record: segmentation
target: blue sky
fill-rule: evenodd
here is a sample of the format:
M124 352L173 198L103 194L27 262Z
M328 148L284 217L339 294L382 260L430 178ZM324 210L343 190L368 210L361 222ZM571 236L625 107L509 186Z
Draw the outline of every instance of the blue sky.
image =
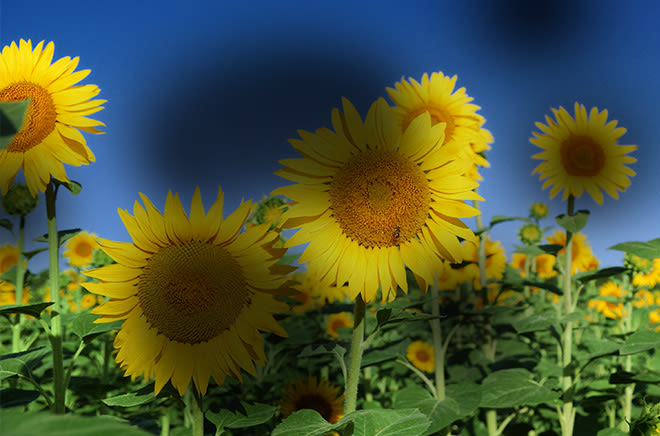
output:
M559 197L551 200L532 170L538 163L529 157L538 150L528 141L535 123L560 104L572 111L574 101L607 110L628 132L620 142L638 145L631 187L616 200L607 197L601 207L585 196L576 201L577 208L592 210L585 232L603 266L620 264L622 255L606 248L619 242L658 238L660 178L656 168L660 149L655 127L658 113L660 64L660 4L656 1L525 1L521 0L487 1L350 2L284 1L223 2L199 1L184 8L179 1L138 2L39 1L21 0L0 5L0 46L22 39L55 41L55 57L80 56L79 68L93 70L84 82L99 85L106 109L94 115L106 124L106 135L86 135L98 161L87 167L67 167L68 176L84 185L82 193L75 198L63 191L58 201L58 228L81 228L108 239L130 241L117 213L117 208L130 209L141 191L162 209L168 189L177 192L188 205L195 187L199 185L208 208L220 184L225 192L225 211L233 210L242 199L257 199L288 182L272 174L281 167L278 160L297 156L286 140L297 137L297 129L312 130L329 125L331 109L340 105L342 96L349 98L362 113L402 76L420 79L423 73L438 71L458 76L458 82L477 103L496 142L487 156L492 166L482 171L482 210L487 223L493 215L525 216L532 201L548 202L553 217L566 209ZM501 240L510 256L518 224L503 223L494 228L492 238ZM29 238L46 232L43 198L39 211L28 220ZM46 266L46 254L34 257L33 269ZM12 241L9 233L2 232L0 242Z

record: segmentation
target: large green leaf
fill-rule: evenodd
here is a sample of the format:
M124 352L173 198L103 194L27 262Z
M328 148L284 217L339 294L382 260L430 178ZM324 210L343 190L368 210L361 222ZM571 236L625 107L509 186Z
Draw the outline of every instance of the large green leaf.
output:
M543 330L546 330L548 327L557 322L557 312L553 309L547 309L541 312L536 313L524 318L513 320L512 325L518 333L525 333Z
M58 242L59 246L60 246L69 239L79 233L82 229L77 228L73 229L69 229L63 230L58 231ZM41 242L48 243L48 235L47 233L43 235L33 239L34 242Z
M583 283L590 281L614 276L619 275L629 270L628 268L620 267L609 267L593 271L582 272L574 275L572 279L579 281Z
M0 409L0 434L10 436L33 436L37 435L60 436L151 436L151 434L131 425L126 422L115 417L105 416L85 417L73 414L61 415L55 415L48 412L26 412L21 408L14 408L10 409Z
M379 409L370 409L365 413L361 414L355 418L353 436L370 436L374 435L383 436L416 436L426 434L425 432L430 424L429 420L421 411L414 409L397 410Z
M643 352L660 346L660 332L649 330L644 326L641 330L639 330L628 337L619 351L619 355L628 355Z
M326 421L316 410L304 409L295 412L288 417L275 427L271 436L322 436L340 427L336 424L332 424ZM207 412L207 416L213 423L213 420Z
M262 404L258 403L252 404L241 402L242 407L245 411L245 415L237 411L236 413L223 409L216 413L208 411L205 417L215 424L218 431L224 428L233 428L233 429L250 427L262 424L270 420L279 407L266 404Z
M27 109L31 100L31 99L20 101L0 102L0 151L6 148L10 144L12 139L22 126Z
M513 369L506 369L494 372L487 376L482 383L482 394L480 406L488 408L510 408L520 406L532 406L551 401L559 397L560 392L555 392L539 384L531 379L532 375L529 371L519 368Z
M19 313L32 316L39 319L41 313L48 307L55 303L49 302L43 302L41 303L35 303L23 305L6 305L0 306L0 315L7 315Z
M24 375L29 375L32 370L41 364L41 361L50 354L50 351L44 346L19 353L14 353L0 356L0 380L19 374Z
M150 402L154 397L154 391L153 386L151 384L137 391L101 400L105 404L109 406L120 407L131 407L141 405Z
M604 429L599 431L596 436L628 436L628 433L624 432L624 431L617 428L607 428L609 429Z
M652 240L644 242L638 241L633 241L616 244L616 245L609 247L609 249L621 251L649 259L660 258L660 237Z
M87 312L84 312L77 315L72 322L72 332L87 343L97 336L103 333L121 328L123 320L119 320L108 323L102 323L96 324L93 322L101 316Z
M556 217L556 222L562 227L573 234L579 232L586 224L589 214L589 210L579 210L573 215L560 215Z

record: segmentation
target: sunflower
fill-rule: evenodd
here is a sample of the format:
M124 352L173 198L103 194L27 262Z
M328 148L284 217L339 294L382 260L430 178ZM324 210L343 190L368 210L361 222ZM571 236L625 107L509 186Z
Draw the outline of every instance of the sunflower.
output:
M300 229L287 241L286 247L310 242L298 262L309 262L308 269L317 273L323 283L341 286L347 282L349 297L354 300L360 292L365 302L374 300L380 285L383 300L394 299L398 285L407 293L406 266L428 283L432 283L435 263L443 258L460 263L462 254L458 237L474 241L474 233L458 219L475 216L480 212L462 201L483 199L472 190L479 184L464 175L472 163L460 154L461 143L444 144L444 123L432 125L429 113L425 112L413 120L403 134L397 126L393 110L382 98L372 105L364 123L351 102L343 99L344 114L334 109L332 116L334 130L320 129L314 134L299 130L302 140L290 140L292 146L303 155L303 159L288 159L279 161L287 167L275 173L298 184L277 188L273 193L291 198L292 206L284 213L285 227Z
M198 187L194 192L189 218L184 210L177 194L168 193L163 216L145 195L140 194L145 206L135 202L132 216L119 208L119 214L133 240L131 244L99 239L101 249L118 263L84 273L100 282L82 284L90 292L112 298L92 311L103 316L96 322L124 321L113 345L118 349L116 360L131 379L144 375L145 379L155 378L156 394L169 380L182 396L187 390L191 377L198 392L204 396L211 375L220 386L228 373L241 381L241 368L255 376L253 361L263 365L266 361L260 329L282 336L288 335L271 316L271 312L287 312L288 306L275 298L287 294L289 283L284 275L295 268L275 264L287 250L271 248L278 236L277 232L268 231L269 224L258 225L238 234L254 207L249 200L223 220L223 192L219 188L217 200L205 214Z
M16 295L13 285L11 290L6 290L0 287L0 305L13 305L17 304ZM31 300L30 289L29 287L24 287L22 298L22 304L27 304Z
M533 132L530 142L544 150L531 157L544 160L534 170L532 174L540 172L540 180L546 179L542 189L552 186L550 193L550 199L563 189L563 201L570 195L580 198L585 189L599 205L603 203L602 189L614 198L618 198L618 191L624 191L630 183L629 177L636 173L624 165L637 161L633 157L625 155L638 147L633 145L618 145L617 141L627 130L617 126L617 121L607 122L607 109L600 112L594 106L588 116L584 105L576 102L574 119L561 105L558 110L552 109L556 121L546 116L547 125L537 122L536 127L544 133Z
M18 247L6 243L4 247L0 246L0 275L7 271L13 266L18 265ZM15 286L11 283L7 281L0 280L0 291L5 291L9 292L15 290Z
M406 357L417 369L430 373L434 372L435 364L434 349L432 345L424 341L418 340L411 343L408 347L406 353Z
M624 317L625 313L623 302L616 303L597 298L589 300L588 307L594 309L608 318L621 320ZM600 287L599 292L599 297L613 297L617 299L622 299L624 292L622 287L614 282L610 281Z
M482 290L478 262L478 249L480 237L477 237L476 243L468 241L464 241L462 245L463 251L463 258L471 263L463 267L458 270L462 277L461 282L472 282L475 290ZM492 241L487 237L485 250L486 258L486 279L502 279L506 266L506 256L504 248L501 246L500 241Z
M635 300L633 301L633 305L635 308L639 308L651 306L655 304L656 299L652 292L646 289L641 289L634 293Z
M591 249L586 240L586 235L579 233L572 234L571 274L575 274L578 270L584 272L597 268L598 264L598 261L593 254ZM556 230L553 235L546 237L549 244L561 245L563 248L559 250L557 254L561 255L565 253L566 239L566 233L561 230Z
M543 236L543 232L536 223L529 223L524 225L519 229L518 234L519 238L524 244L528 245L532 245L536 244L541 241Z
M557 271L553 270L556 260L555 256L546 253L535 256L536 272L539 278L547 279L557 275ZM521 253L514 253L510 266L520 271L522 277L525 277L524 267L527 256Z
M433 124L446 123L444 143L449 144L453 142L459 144L463 152L473 163L469 171L470 177L479 180L483 179L478 173L477 166L491 166L482 154L491 148L489 144L493 142L492 134L488 130L481 128L486 119L476 113L480 107L469 103L474 99L467 95L464 87L454 91L457 76L449 77L440 72L431 73L431 78L425 72L420 83L409 77L409 83L403 77L401 81L395 84L396 89L388 88L387 92L392 100L397 106L396 110L397 120L402 129L407 128L417 116L426 112L430 114Z
M93 259L93 251L99 248L95 234L84 231L78 233L66 242L63 256L67 258L70 265L77 267L84 267L90 264Z
M51 177L64 182L69 182L62 163L77 166L92 163L95 159L80 130L90 133L104 133L94 128L105 124L85 117L101 110L106 100L92 100L101 90L95 85L73 85L83 80L91 70L74 71L80 59L65 57L51 64L55 45L51 42L44 47L44 40L33 49L30 41L21 40L18 46L14 42L4 47L0 56L0 101L18 101L31 99L21 128L6 149L0 151L0 190L5 194L21 167L31 194L35 197L39 190L44 191Z
M530 217L539 220L547 217L549 213L549 210L547 205L543 203L539 202L535 202L530 205Z
M348 328L353 327L353 321L352 316L344 312L341 312L328 315L326 331L333 339L337 339L339 336L339 332L338 332L340 328Z
M632 255L630 256L626 256L626 266L632 268L635 273L632 282L634 286L638 287L645 286L652 289L660 280L660 258L647 259Z
M339 395L340 387L331 385L327 380L322 378L319 380L314 376L308 376L306 379L296 378L294 382L288 386L280 402L280 413L284 419L296 411L304 409L309 409L317 411L325 420L331 423L337 423L343 416L343 409L344 395Z

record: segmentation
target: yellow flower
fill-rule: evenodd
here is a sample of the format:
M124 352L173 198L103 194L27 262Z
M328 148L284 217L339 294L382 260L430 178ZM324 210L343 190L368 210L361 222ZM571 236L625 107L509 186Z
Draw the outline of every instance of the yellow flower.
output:
M35 197L39 190L44 191L51 177L69 183L63 164L78 166L92 163L95 159L80 130L90 133L104 133L94 128L105 124L85 117L101 110L105 100L90 100L101 91L94 85L73 86L89 74L90 70L74 71L80 59L65 57L51 64L55 47L51 41L43 48L43 41L32 48L31 41L20 40L19 46L14 42L4 47L0 56L0 101L19 101L31 98L23 125L7 148L0 151L0 190L5 194L21 167L31 194Z
M585 272L597 268L598 264L598 260L594 256L591 249L586 240L586 235L579 233L572 234L572 245L571 274L574 274L578 271ZM556 230L553 235L547 237L548 244L552 244L561 245L563 248L558 251L558 255L565 254L566 238L566 233L561 230Z
M17 304L16 298L16 294L13 285L11 290L7 290L0 288L0 305L13 305ZM22 304L27 304L31 300L30 289L29 287L24 287L22 298Z
M427 73L423 75L420 83L409 77L409 83L404 79L394 85L396 89L388 88L388 94L397 107L396 112L398 122L402 129L407 128L417 116L425 112L429 112L433 124L446 123L444 144L457 143L473 163L469 172L471 177L477 180L482 179L477 170L477 166L491 166L482 154L491 148L489 144L493 142L492 134L488 130L481 128L486 119L476 113L480 107L470 103L473 99L467 95L464 87L454 91L457 76L449 77L440 72L435 72L429 77Z
M306 271L303 273L295 276L299 283L298 285L294 286L294 289L306 293L314 298L319 300L321 304L326 302L331 303L345 301L347 294L347 287L338 287L334 285L328 285L323 283L318 276L312 271Z
M660 323L660 309L655 309L649 313L649 322L652 324L656 324ZM660 331L660 326L655 327L655 331Z
M558 274L554 269L554 267L556 260L555 256L548 254L541 254L535 257L536 274L541 278L545 279L550 278ZM526 275L524 269L525 262L527 257L525 254L518 253L514 253L510 266L520 271L521 277L525 277Z
M589 300L588 307L592 308L601 313L608 318L621 320L625 314L623 302L616 303L596 298ZM614 297L618 299L623 299L623 288L614 282L610 281L600 287L599 296L604 297Z
M339 336L338 330L341 328L348 328L353 327L353 321L352 316L344 312L337 313L328 315L326 331L333 339L337 339Z
M90 308L96 305L97 299L98 298L94 295L90 294L84 294L81 299L80 306L82 310Z
M10 245L9 243L6 243L4 247L0 246L0 274L1 274L7 271L13 266L18 265L18 250L17 246ZM5 291L7 292L14 291L15 288L13 284L7 281L0 280L0 291Z
M632 281L633 285L638 287L642 286L646 286L652 289L660 280L660 258L656 258L652 260L652 265L647 273L641 272L635 274Z
M552 186L549 197L552 198L563 189L563 201L570 195L580 198L585 189L599 205L603 203L602 189L614 198L618 198L618 191L624 191L630 183L629 177L636 173L624 164L636 162L635 158L625 155L635 150L638 146L617 144L618 140L627 130L617 126L617 121L607 122L607 109L600 112L594 106L587 117L585 106L575 102L575 118L571 116L563 107L552 109L556 122L546 115L546 125L538 122L534 125L544 133L533 132L530 142L544 150L531 157L544 160L532 173L540 173L541 180L546 179L542 189Z
M435 368L434 347L425 341L418 340L411 343L408 347L406 353L407 358L417 369L430 373L434 372Z
M84 273L100 282L83 284L88 291L111 298L91 312L103 315L97 322L124 321L114 343L117 353L116 360L127 375L134 379L142 374L147 379L155 378L156 395L169 379L182 396L187 390L191 377L198 392L204 395L211 375L220 386L228 373L241 381L241 368L255 376L253 361L263 365L266 361L260 329L282 336L287 334L271 316L272 312L287 312L288 306L276 298L287 293L288 280L284 275L295 268L275 264L287 250L271 248L279 233L268 230L269 224L259 225L239 234L254 207L251 202L243 203L227 219L222 219L223 193L219 188L217 199L205 214L199 188L194 191L189 217L176 194L168 193L163 216L145 195L140 194L145 206L135 202L132 216L119 208L120 216L133 240L129 243L98 239L102 250L118 263Z
M460 263L462 253L458 237L474 240L473 232L458 219L475 216L480 212L462 201L482 198L472 190L478 185L464 175L471 165L470 161L461 157L461 143L455 141L444 145L444 123L433 126L428 111L418 116L402 134L397 126L393 111L382 98L372 105L364 123L351 103L343 99L344 114L334 109L331 120L335 131L320 129L314 134L299 130L302 140L289 140L305 158L279 161L287 167L275 173L298 184L277 188L272 194L285 195L294 201L283 217L287 220L283 227L300 228L287 242L286 247L310 242L298 262L309 262L308 269L315 272L326 285L348 283L349 298L354 299L361 293L365 302L373 301L380 286L383 300L394 299L398 285L407 293L405 265L430 284L433 280L434 268L441 258Z
M641 289L634 293L635 300L633 301L633 305L635 308L639 308L651 306L655 304L655 298L653 294L649 290L645 289Z
M293 384L289 385L280 402L280 413L283 418L290 416L293 412L304 409L309 409L317 411L325 420L331 423L337 423L343 416L343 409L344 395L339 395L340 387L331 385L326 379L317 380L316 376L308 376L306 379L296 378Z
M70 265L77 267L84 267L90 264L93 258L93 250L99 248L95 234L82 231L73 236L66 242L63 256L67 258Z
M462 276L462 281L467 282L472 281L474 290L482 290L481 286L480 273L478 265L478 246L481 237L477 237L477 243L466 241L462 244L464 260L473 262L458 270ZM506 265L506 256L504 248L501 246L500 241L491 241L489 237L486 242L486 279L502 279Z

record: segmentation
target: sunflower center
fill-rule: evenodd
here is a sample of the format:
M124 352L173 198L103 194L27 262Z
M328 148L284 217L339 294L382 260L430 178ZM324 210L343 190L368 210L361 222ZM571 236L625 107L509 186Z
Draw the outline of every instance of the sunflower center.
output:
M0 101L5 102L21 101L31 98L31 101L28 106L22 127L13 138L7 149L8 152L26 152L43 141L53 130L56 124L57 113L52 98L46 89L36 84L25 81L13 83L0 90Z
M393 246L413 237L420 231L426 220L430 206L431 196L427 178L420 167L395 151L378 150L361 153L351 158L335 175L330 185L330 203L333 214L344 234L365 247L386 247Z
M591 177L599 174L602 169L605 165L605 155L602 147L591 138L583 135L571 135L561 144L560 153L562 164L568 174L576 176L582 176Z
M77 244L75 248L76 254L82 257L86 257L90 255L92 253L92 249L91 245L85 242L82 242Z
M428 111L431 117L432 125L442 122L446 123L445 132L445 137L444 144L451 140L455 126L454 118L448 111L435 107L423 107L410 113L403 127L405 130L414 119L423 113Z
M428 352L425 350L418 350L416 353L416 357L418 361L423 362L427 362L430 360L430 356Z
M231 327L249 301L249 295L242 269L235 259L223 248L212 244L193 241L185 244L167 247L154 254L148 261L140 277L137 294L146 318L151 325L171 340L191 344L208 341Z
M333 416L333 410L332 406L326 398L321 395L317 394L304 394L299 397L295 403L295 410L307 409L311 409L317 411L326 421L330 421Z

